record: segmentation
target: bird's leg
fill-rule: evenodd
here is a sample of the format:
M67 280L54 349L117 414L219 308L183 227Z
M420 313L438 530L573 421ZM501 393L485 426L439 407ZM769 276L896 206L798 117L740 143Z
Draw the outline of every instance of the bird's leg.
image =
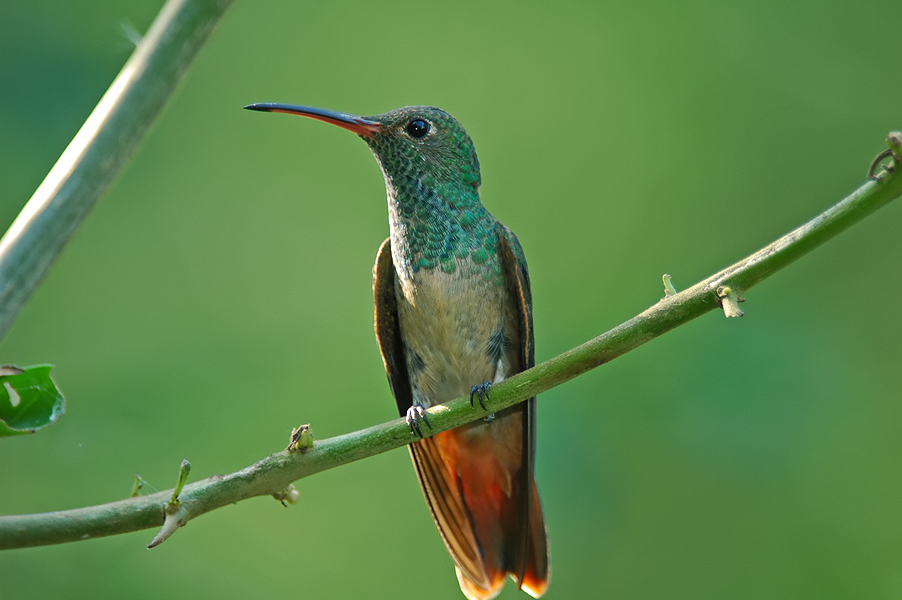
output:
M474 398L478 398L480 406L487 411L484 401L490 399L489 394L489 389L492 385L488 380L480 384L475 385L471 388L470 395L470 399L471 407L475 407Z
M422 438L424 437L419 423L421 419L428 427L431 431L432 427L428 420L426 413L422 405L415 403L406 411L406 422L412 434L415 434Z

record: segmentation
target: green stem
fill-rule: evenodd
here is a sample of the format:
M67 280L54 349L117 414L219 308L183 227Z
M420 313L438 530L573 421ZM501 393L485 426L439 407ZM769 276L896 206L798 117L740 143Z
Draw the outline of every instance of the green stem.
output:
M902 176L886 172L877 182L868 182L840 203L759 251L682 292L667 296L639 315L580 346L493 386L490 400L486 402L489 411L496 412L558 385L611 360L709 311L720 307L725 295L738 299L742 293L902 194ZM404 421L398 419L366 429L316 442L306 453L284 451L272 455L236 473L214 477L186 485L179 496L180 506L170 520L180 525L211 510L255 496L278 495L292 482L312 474L403 446L415 440ZM132 498L104 505L51 513L0 517L0 548L15 548L59 543L129 532L163 525L164 510L172 496L171 490L144 497ZM447 430L485 416L481 410L472 410L467 397L427 409L433 433Z
M91 208L109 186L173 91L187 68L231 0L168 0L143 39L75 137L0 241L0 338L4 335L22 307L49 267Z

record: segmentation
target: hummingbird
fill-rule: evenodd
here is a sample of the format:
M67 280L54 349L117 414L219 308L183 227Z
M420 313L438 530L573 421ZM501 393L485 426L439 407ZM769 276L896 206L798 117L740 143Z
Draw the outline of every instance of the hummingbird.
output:
M526 260L517 237L486 210L479 198L481 175L474 144L460 123L447 112L431 106L410 106L367 117L291 104L261 103L244 107L251 110L295 114L330 123L355 133L368 145L382 170L387 192L390 235L379 248L374 268L375 330L390 385L399 410L417 440L407 445L431 516L455 564L457 578L464 595L471 600L487 600L498 596L508 575L525 591L537 599L546 591L549 577L548 543L541 502L534 476L536 425L535 398L455 429L430 435L426 409L468 394L474 410L484 410L491 385L535 365L531 290Z

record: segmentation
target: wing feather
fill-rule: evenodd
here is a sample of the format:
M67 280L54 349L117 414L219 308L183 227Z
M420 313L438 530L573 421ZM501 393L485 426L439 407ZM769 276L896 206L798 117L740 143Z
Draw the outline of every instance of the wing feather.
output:
M541 503L534 478L536 435L536 400L534 396L520 405L525 412L523 435L523 461L524 467L521 471L517 497L510 498L519 507L516 534L507 537L515 546L510 548L511 563L518 585L537 597L546 590L548 577L548 556L547 537ZM531 289L526 261L517 236L507 227L500 225L499 244L502 267L508 288L517 300L521 355L522 361L518 372L533 367L535 363Z
M374 267L375 330L389 383L401 415L405 415L408 408L412 406L412 395L405 356L403 342L400 332L395 291L395 270L392 262L390 237L380 246Z

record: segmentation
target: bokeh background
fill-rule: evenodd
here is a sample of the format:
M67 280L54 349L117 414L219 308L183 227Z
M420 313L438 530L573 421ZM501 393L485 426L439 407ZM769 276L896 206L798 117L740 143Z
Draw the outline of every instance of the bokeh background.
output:
M298 118L241 111L244 103L281 100L370 115L407 104L436 104L460 117L477 144L483 172L483 201L523 242L533 277L538 360L550 358L636 314L660 298L665 271L681 289L763 246L859 187L888 130L902 127L902 82L897 74L899 2L513 2L235 2L127 168L67 247L0 347L2 363L51 363L69 405L64 419L39 435L0 440L0 514L68 509L123 498L136 471L160 490L172 486L183 457L193 463L192 479L233 471L285 446L292 425L309 422L320 439L396 417L372 331L371 265L388 228L381 175L365 145L346 131ZM743 320L712 313L539 398L538 471L552 545L553 582L546 598L897 598L902 596L902 317L897 307L902 290L902 207L897 202L748 293ZM461 598L451 564L429 518L405 450L399 450L302 480L300 504L286 510L272 499L253 499L199 518L153 552L145 549L153 531L54 547L0 553L1 598ZM0 223L10 223L128 58L130 31L145 31L161 0L32 1L0 4ZM501 598L522 597L510 585Z

